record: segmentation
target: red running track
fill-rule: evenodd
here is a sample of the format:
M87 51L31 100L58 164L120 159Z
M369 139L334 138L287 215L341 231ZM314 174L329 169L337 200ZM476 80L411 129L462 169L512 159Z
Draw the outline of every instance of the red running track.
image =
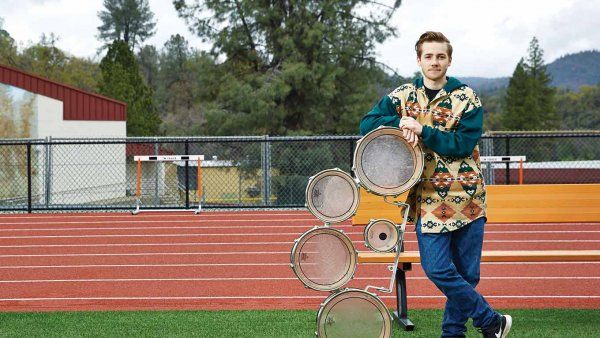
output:
M305 211L256 211L252 212L204 212L197 216L189 213L145 213L135 216L127 214L58 214L0 215L0 311L199 309L315 309L330 293L308 290L298 281L290 268L290 252L294 239L321 222ZM482 280L477 288L495 308L600 308L600 262L581 263L482 263ZM547 224L487 224L484 249L490 250L535 249L543 250L600 249L600 223L582 223L564 224L551 223ZM445 298L426 278L418 263L408 275L409 308L442 308ZM383 264L359 264L355 278L347 286L362 288L368 285L388 286L390 273ZM345 222L335 227L345 231L359 250L367 250L362 241L362 229ZM409 227L405 239L406 250L417 250L413 227ZM395 306L394 295L379 294L389 307Z

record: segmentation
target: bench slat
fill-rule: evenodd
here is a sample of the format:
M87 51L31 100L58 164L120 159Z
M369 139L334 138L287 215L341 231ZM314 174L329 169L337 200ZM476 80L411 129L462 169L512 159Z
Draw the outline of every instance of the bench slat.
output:
M482 262L552 262L575 261L600 261L600 250L518 250L514 251L482 251ZM359 252L358 259L359 263L394 263L396 253ZM407 263L416 263L420 262L419 251L407 251L400 254L400 262Z
M583 222L600 222L600 184L548 184L546 185L493 185L487 186L487 214L489 223L506 223ZM402 222L399 207L383 202L383 197L367 193L364 189L360 189L360 204L356 214L352 220L352 225L363 225L368 224L371 218L384 218L398 223ZM406 200L406 194L398 196L397 200L402 201Z

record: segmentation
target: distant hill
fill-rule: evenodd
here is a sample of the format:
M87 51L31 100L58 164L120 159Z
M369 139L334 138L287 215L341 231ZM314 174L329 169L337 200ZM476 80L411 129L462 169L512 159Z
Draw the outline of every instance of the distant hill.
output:
M559 58L546 66L553 79L552 86L567 88L576 91L583 85L593 85L600 84L600 51L594 50L572 54L568 54Z
M456 76L462 83L466 84L472 88L480 95L495 95L498 91L507 87L509 82L509 77L490 78L478 77L464 77Z
M593 50L591 51L585 51L573 54L568 54L557 59L551 63L547 64L547 68L553 79L552 86L566 88L576 91L583 85L595 85L600 84L600 51ZM472 87L477 92L484 95L495 95L500 90L507 87L509 82L510 77L487 78L481 77L463 77L457 76L458 79Z

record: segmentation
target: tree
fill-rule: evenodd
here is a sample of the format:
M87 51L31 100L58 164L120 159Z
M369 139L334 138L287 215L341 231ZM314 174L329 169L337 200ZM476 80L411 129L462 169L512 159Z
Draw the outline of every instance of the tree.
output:
M15 66L17 62L17 56L18 54L16 45L14 40L7 31L3 28L3 24L4 20L0 17L0 63L6 64L10 65Z
M4 19L0 17L0 38L11 39L12 39L10 35L3 27L4 23Z
M80 58L69 55L56 46L58 39L54 34L47 35L42 34L39 42L28 46L15 58L17 67L24 70L55 81L71 85L81 89L94 92L98 92L98 79L99 71L98 64L92 60L84 58Z
M374 47L396 33L388 23L396 9L400 6L400 1L387 4L371 1L314 1L308 0L267 2L263 1L237 0L224 2L216 0L200 1L174 0L174 5L179 14L200 37L213 43L212 55L221 62L209 70L216 81L209 86L213 92L211 103L207 105L205 133L220 134L272 134L356 133L359 120L372 105L378 89L378 83L386 78L382 65L375 60Z
M102 22L102 25L98 27L99 33L98 38L102 40L107 44L115 40L122 40L133 50L136 46L155 34L155 28L156 22L153 21L154 15L150 9L148 0L104 0L104 4L105 10L99 12L98 15Z
M159 75L160 87L157 93L157 98L160 103L160 110L165 121L164 126L166 132L170 134L186 134L193 133L194 127L201 123L203 118L202 110L199 105L200 85L203 77L202 70L197 71L193 68L193 64L198 61L195 57L196 51L192 50L183 36L177 34L171 36L164 46L160 54L160 70ZM208 69L208 64L204 69Z
M146 84L155 91L156 91L158 83L159 61L159 54L156 48L152 45L146 45L139 49L137 56L137 60L139 64L140 68L140 72L144 79Z
M549 130L558 128L558 122L555 105L555 89L550 86L551 78L547 72L543 59L543 50L540 48L538 40L534 37L530 43L529 50L529 55L527 60L520 60L509 82L504 102L505 106L505 113L502 119L503 129L510 130Z
M39 42L31 45L24 49L19 60L19 66L23 69L39 75L45 77L58 81L60 81L64 72L68 59L67 55L55 45L59 38L52 33L49 35L42 34Z
M574 92L566 90L559 93L557 97L557 110L563 118L561 129L572 130L600 130L600 85L594 86L581 86L579 92Z
M108 48L106 56L101 60L100 67L102 76L100 82L100 92L104 95L127 103L127 136L154 136L158 134L161 121L158 115L152 96L152 91L148 86L143 83L142 78L139 73L139 66L132 52L124 41L116 40Z

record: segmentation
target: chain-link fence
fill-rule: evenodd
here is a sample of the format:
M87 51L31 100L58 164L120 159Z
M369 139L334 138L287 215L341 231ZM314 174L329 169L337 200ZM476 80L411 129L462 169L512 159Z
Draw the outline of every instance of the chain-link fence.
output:
M7 211L64 210L134 210L138 197L142 208L163 209L188 209L197 207L240 208L300 207L304 205L304 193L309 177L323 170L337 167L348 172L352 169L353 152L359 136L279 137L209 137L163 138L7 140L0 141L0 210ZM520 170L523 184L552 183L600 183L600 133L545 133L533 134L498 133L483 136L479 146L482 156L525 155L525 163L483 163L487 184L517 184ZM143 162L139 171L133 156L140 155L186 155L190 154L205 155L198 174L197 163L183 161Z
M493 168L493 174L488 170L484 172L487 184L518 184L520 170L523 184L561 184L600 183L600 132L574 132L500 133L496 132L484 136L480 142L480 150L483 156L525 156L527 160L523 163L497 163L483 164L489 168Z

